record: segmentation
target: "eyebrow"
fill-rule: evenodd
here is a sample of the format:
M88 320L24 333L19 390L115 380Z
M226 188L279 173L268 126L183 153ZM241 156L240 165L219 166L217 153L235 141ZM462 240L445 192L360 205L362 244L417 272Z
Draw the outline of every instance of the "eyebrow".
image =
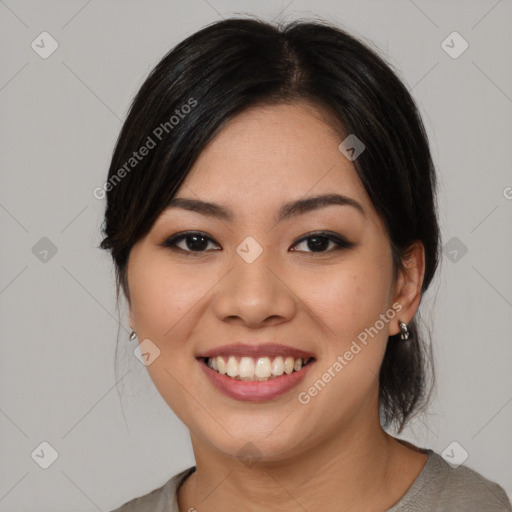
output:
M338 194L324 194L300 199L282 205L276 217L275 221L280 222L299 215L322 208L333 205L349 206L352 207L365 217L365 212L360 203L349 197ZM228 209L218 204L189 198L179 198L174 198L167 204L167 208L177 208L195 212L204 215L228 221L233 221L234 217L233 213Z

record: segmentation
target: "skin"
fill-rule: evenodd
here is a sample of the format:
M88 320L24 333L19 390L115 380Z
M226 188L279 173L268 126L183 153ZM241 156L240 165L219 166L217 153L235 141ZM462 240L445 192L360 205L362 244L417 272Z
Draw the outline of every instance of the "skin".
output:
M189 429L198 470L179 489L179 504L181 512L193 507L199 512L219 510L336 510L385 511L402 497L423 468L428 456L414 446L400 443L381 429L378 413L378 376L388 337L399 332L398 320L409 322L419 306L424 269L424 250L420 242L414 245L403 270L394 282L391 250L386 231L358 177L352 162L337 149L341 141L325 113L303 102L251 108L231 119L203 151L176 196L214 202L232 210L235 219L229 222L182 209L168 208L157 220L149 233L132 248L128 266L131 325L140 340L151 339L161 353L146 369L163 398ZM254 343L275 342L313 352L317 361L304 382L281 397L261 403L240 402L227 397L212 387L195 358L197 354L217 346L243 340ZM357 335L375 323L396 302L403 307L307 406L298 402L297 394L308 389L348 348ZM365 214L350 206L329 205L276 224L274 218L283 202L333 192L348 196L361 204ZM213 239L202 252L193 252L184 240L177 251L160 245L172 235L189 229L203 232ZM321 230L333 231L356 245L336 251L332 242L320 253L310 249L303 236ZM264 250L250 265L235 250L248 235L254 238ZM257 447L261 458L251 468L236 456L248 441Z

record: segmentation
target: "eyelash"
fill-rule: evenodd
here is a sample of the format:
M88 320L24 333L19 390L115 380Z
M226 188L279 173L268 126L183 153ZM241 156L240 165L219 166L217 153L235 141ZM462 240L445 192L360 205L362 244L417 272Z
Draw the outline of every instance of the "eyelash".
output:
M355 244L334 233L325 231L315 232L303 237L293 244L293 247L312 238L324 238L335 244L335 247L330 250L316 252L314 251L296 251L299 252L306 252L317 255L327 254L339 250L352 248ZM206 252L205 250L199 251L194 251L178 247L177 244L181 241L194 236L205 238L209 241L216 243L211 237L202 232L195 232L190 231L177 234L165 240L161 245L175 251L179 251L190 254L195 256L199 256Z

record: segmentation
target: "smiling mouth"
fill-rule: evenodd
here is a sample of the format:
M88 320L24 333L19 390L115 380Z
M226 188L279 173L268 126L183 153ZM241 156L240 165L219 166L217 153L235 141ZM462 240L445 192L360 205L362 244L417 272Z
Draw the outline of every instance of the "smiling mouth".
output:
M275 357L263 357L217 356L215 357L206 357L200 358L209 368L218 373L226 376L238 381L257 382L273 380L284 375L289 375L293 373L300 372L304 366L310 364L314 361L314 357L299 358L279 356Z

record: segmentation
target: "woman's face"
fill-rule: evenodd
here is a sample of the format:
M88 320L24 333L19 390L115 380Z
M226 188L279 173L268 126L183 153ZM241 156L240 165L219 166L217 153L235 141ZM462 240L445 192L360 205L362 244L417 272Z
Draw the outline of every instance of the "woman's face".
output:
M296 455L341 432L354 432L378 421L378 377L388 335L398 333L391 251L388 237L351 163L338 148L342 141L316 111L304 103L252 108L232 119L203 151L175 197L216 204L199 212L175 206L164 211L148 234L132 248L128 268L131 324L147 352L147 369L160 394L190 430L193 441L231 456L243 455L249 441L259 455L275 460ZM285 373L268 381L246 382L207 367L204 356L222 354L229 374L259 372ZM302 207L281 210L287 204L319 196L336 194L348 198L347 204L307 203ZM286 358L302 354L315 358L300 371L286 374ZM191 237L178 239L174 248L164 242L182 232L193 232ZM222 209L228 216L212 215ZM240 348L224 347L233 344L246 345ZM283 345L262 348L264 344Z

